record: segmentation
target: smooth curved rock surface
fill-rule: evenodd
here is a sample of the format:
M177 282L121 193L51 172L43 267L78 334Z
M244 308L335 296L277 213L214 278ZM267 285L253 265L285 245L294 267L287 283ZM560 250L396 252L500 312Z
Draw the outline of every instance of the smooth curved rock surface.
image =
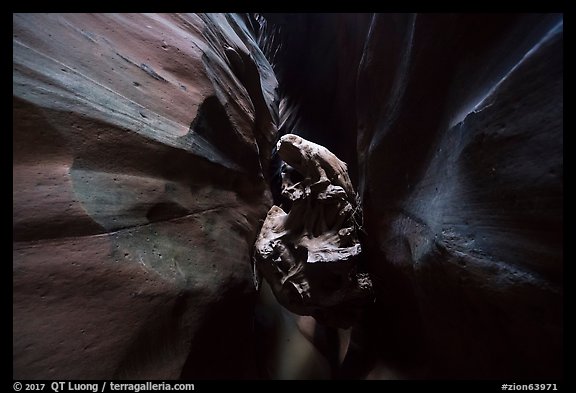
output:
M302 136L324 145L351 164L351 145L357 147L357 174L350 172L362 198L366 236L361 240L367 269L373 275L376 302L368 308L361 323L353 329L350 348L339 372L343 378L558 378L562 375L563 317L563 134L563 20L561 14L404 14L314 15L266 15L282 27L287 44L280 59L279 78L284 93L313 105L301 109L296 124Z
M557 379L563 373L563 16L557 14L266 14L260 30L246 27L240 16L219 14L106 15L13 14L13 379L147 378L254 378L258 376L360 378L444 378ZM250 257L256 236L271 204L268 174L277 129L298 134L327 148L348 164L350 179L361 197L364 212L363 267L371 273L376 299L350 331L331 331L304 317L294 321L285 311L264 312L256 303ZM259 374L256 357L277 363ZM275 62L273 70L257 44L261 44ZM281 97L276 98L276 74L280 80ZM288 366L283 353L296 361ZM315 344L304 345L303 335ZM283 47L273 52L274 41Z
M505 16L486 17L470 15L438 17L419 15L415 16L374 16L359 74L359 116L358 143L365 210L370 270L381 277L382 296L394 296L399 302L380 301L367 316L366 326L377 350L395 353L401 358L408 347L420 364L406 372L434 377L501 378L557 378L562 375L563 214L562 183L563 78L562 17L558 15ZM389 336L402 337L392 351L372 321L378 313L396 315L387 323ZM397 43L409 42L397 52L383 36L397 35ZM380 111L366 112L369 96L374 98Z
M260 223L272 202L264 174L275 137L276 76L241 19L235 15L204 14L13 14L13 174L13 378L18 379L257 378L252 315L255 293L252 278L251 251Z

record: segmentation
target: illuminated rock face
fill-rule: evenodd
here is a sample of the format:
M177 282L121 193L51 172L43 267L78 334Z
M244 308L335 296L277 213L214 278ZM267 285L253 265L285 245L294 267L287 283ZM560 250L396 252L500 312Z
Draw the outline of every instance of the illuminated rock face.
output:
M105 15L65 14L14 14L13 24L13 377L17 379L147 378L256 378L254 342L271 329L265 314L254 324L253 246L272 203L266 177L270 151L276 141L276 126L326 147L347 164L349 177L360 197L363 218L359 235L348 214L359 206L344 181L320 163L303 167L285 144L284 197L268 218L263 246L276 247L278 255L257 262L273 284L280 282L293 265L306 267L290 278L294 284L276 288L276 295L290 308L336 326L347 326L357 315L344 316L346 300L364 310L350 332L350 344L332 361L340 376L351 378L437 378L548 379L561 377L563 364L563 21L559 14L271 14L264 16L282 31L273 72L241 16L219 14ZM277 122L276 76L282 81L284 110L292 111L289 121ZM363 277L355 265L369 270L375 302L364 303ZM306 336L317 341L324 328L301 316L308 324ZM330 335L315 346L330 356ZM279 272L272 262L282 254L287 262ZM283 238L277 228L293 228L296 235ZM335 275L326 281L323 266L328 264ZM286 336L272 334L271 339L286 345ZM345 250L339 263L332 258L335 250ZM276 363L280 356L272 351L269 360ZM328 288L312 285L316 281L328 283Z
M14 14L13 19L14 72L13 77L13 190L14 379L79 379L208 377L257 378L252 313L256 293L253 285L251 253L260 223L272 203L263 173L276 137L273 116L275 76L240 17L220 14L105 14ZM230 320L236 328L228 330Z
M319 322L336 327L349 327L360 313L362 304L370 298L371 282L368 274L358 272L358 266L361 250L358 234L361 211L344 163L324 147L292 134L282 136L276 148L285 163L282 194L290 207L288 214L275 204L269 211L255 245L255 259L257 268L267 280L280 303L296 314L314 316ZM294 170L300 175L302 181L294 182Z

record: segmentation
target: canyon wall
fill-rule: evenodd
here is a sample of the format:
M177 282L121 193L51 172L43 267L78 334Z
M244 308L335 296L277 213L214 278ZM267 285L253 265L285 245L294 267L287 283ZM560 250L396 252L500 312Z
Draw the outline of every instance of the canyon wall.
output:
M302 108L295 131L314 141L322 141L339 157L357 161L355 181L363 202L365 235L363 241L364 261L374 280L377 301L364 313L364 319L352 330L352 343L342 365L341 376L367 378L556 378L562 375L563 215L563 28L562 15L520 14L397 14L351 15L322 14L301 16L268 16L283 27L287 42L294 43L284 51L279 77L284 94L303 98L316 106ZM318 52L309 59L301 53L312 53ZM356 147L355 155L350 152L352 142ZM321 121L316 114L328 114Z
M563 19L561 14L263 14L270 29L257 30L258 18L229 14L13 14L13 378L18 379L113 379L316 377L376 379L397 378L469 378L544 379L562 376L563 316ZM371 274L375 298L350 330L329 330L308 317L296 318L275 304L265 283L259 301L253 281L251 257L256 236L272 202L270 156L283 117L280 98L293 114L281 131L294 133L325 146L346 164L364 210L361 265Z
M275 136L276 77L240 16L217 14L106 15L71 14L13 14L13 379L73 379L258 378L252 315L255 298L251 252L259 227L272 202L265 174Z

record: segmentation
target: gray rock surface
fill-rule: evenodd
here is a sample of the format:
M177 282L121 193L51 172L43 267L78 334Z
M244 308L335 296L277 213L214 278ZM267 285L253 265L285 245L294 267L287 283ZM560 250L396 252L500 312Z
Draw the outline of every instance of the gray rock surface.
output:
M259 378L257 358L272 362L271 377L402 378L497 378L511 380L560 378L563 367L563 17L559 14L272 14L254 19L225 14L13 14L13 379L148 378ZM309 317L295 317L284 310L271 311L270 292L264 290L265 303L257 304L251 260L253 245L272 202L269 165L278 126L325 147L348 164L348 175L363 207L362 268L370 272L376 301L361 310L360 320L350 330L331 330ZM274 70L257 45L261 43L274 63Z
M362 198L366 236L361 239L365 264L373 279L377 301L366 310L363 321L353 328L350 348L339 375L351 378L557 378L562 375L563 319L563 29L562 14L344 14L270 15L266 17L282 27L286 46L278 61L282 93L301 104L295 123L299 134L330 149L349 164L350 175Z

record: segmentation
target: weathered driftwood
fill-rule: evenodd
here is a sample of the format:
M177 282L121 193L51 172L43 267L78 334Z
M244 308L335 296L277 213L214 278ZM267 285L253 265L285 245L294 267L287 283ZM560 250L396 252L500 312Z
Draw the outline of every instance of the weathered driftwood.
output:
M347 172L346 164L324 147L308 141L296 135L289 134L282 137L276 146L280 156L284 160L283 173L282 195L286 202L286 210L278 206L273 206L268 213L255 245L255 262L257 270L263 274L280 303L293 312L302 315L311 315L324 324L341 327L348 327L353 323L359 311L359 305L369 299L372 285L368 274L359 272L357 268L361 247L357 233L361 216L358 200ZM300 173L301 181L293 181Z

